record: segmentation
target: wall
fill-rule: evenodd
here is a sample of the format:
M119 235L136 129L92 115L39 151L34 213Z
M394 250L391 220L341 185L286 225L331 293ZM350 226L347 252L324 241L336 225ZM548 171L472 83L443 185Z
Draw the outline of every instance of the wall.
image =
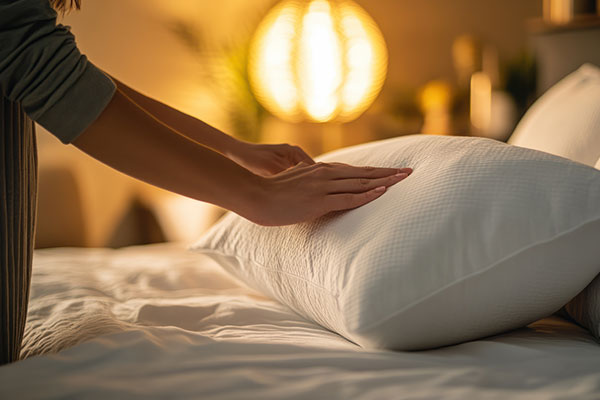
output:
M390 64L389 85L420 85L431 79L452 78L453 70L451 55L452 41L461 34L472 34L498 47L501 56L505 58L513 57L527 47L527 36L526 21L530 18L542 15L542 0L422 0L418 1L404 0L362 1L361 3L379 24L388 42L390 49Z

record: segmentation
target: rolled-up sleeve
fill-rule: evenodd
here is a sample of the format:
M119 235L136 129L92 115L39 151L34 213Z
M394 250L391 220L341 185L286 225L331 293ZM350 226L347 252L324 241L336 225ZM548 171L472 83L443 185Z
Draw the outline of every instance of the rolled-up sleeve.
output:
M64 143L70 143L91 124L96 120L110 101L115 91L115 83L78 51L75 40L68 27L56 24L57 15L50 5L48 0L0 0L0 87L2 95L12 101L20 103L28 116L59 138Z

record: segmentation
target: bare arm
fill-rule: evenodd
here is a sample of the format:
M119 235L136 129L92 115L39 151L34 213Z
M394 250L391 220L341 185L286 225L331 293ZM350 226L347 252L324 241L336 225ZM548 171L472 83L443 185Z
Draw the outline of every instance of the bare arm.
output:
M406 178L411 169L353 167L342 164L300 164L268 178L254 174L226 157L178 133L149 114L121 92L117 90L112 100L97 120L73 142L75 146L95 158L124 173L154 185L195 199L212 203L233 211L254 222L265 225L284 225L310 220L332 211L350 209L363 205L382 195L386 188Z
M245 212L243 198L250 198L257 187L255 175L222 155L179 134L150 115L117 90L112 100L98 119L73 142L76 147L117 170L146 182L191 198L212 203L241 213Z
M204 122L149 97L141 93L112 77L120 91L138 105L163 123L190 139L213 149L254 172L261 175L271 175L282 171L301 162L313 164L313 160L299 147L286 144L255 144L242 141L226 134Z
M204 122L177 110L163 103L153 99L137 91L111 76L120 91L135 103L162 122L190 139L209 147L228 157L235 149L239 141Z

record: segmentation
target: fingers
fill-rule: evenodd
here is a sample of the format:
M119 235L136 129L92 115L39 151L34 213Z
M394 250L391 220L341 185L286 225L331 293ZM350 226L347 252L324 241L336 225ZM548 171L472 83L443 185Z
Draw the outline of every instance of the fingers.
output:
M326 197L325 205L329 211L326 212L347 210L356 208L366 204L378 198L386 192L387 188L401 181L410 175L412 168L385 168L363 167L355 167L343 164L329 164L329 167L319 167L322 168L329 168L330 174L339 178L327 182L328 188L330 194Z
M315 164L314 160L300 147L295 145L285 144L280 144L276 145L269 145L276 149L277 153L292 165L296 165L300 162L304 162L309 165Z
M300 162L287 170L288 174L296 175L303 175L315 182L321 182L327 193L355 193L367 191L379 186L384 186L388 187L400 181L412 173L412 168L390 168L356 167L339 163L317 163L309 166L304 160Z
M300 161L300 162L294 165L290 166L283 170L284 171L285 171L289 174L296 174L294 175L302 174L309 165L309 164L304 161Z
M356 208L366 204L376 199L385 193L387 187L381 186L374 189L361 193L355 193L333 194L326 197L325 204L327 212L347 210Z
M405 179L409 175L406 173L397 173L397 174L381 178L377 178L373 179L367 178L341 179L330 181L327 185L327 189L330 194L343 193L362 193L380 187L389 187Z
M395 175L399 173L405 173L409 176L412 172L412 168L390 168L368 167L358 167L340 163L316 163L313 167L317 169L321 169L323 174L328 178L333 179L342 179L363 178L376 179Z
M294 157L294 161L297 162L304 162L309 165L315 164L315 161L301 148L297 146L292 146L292 149Z

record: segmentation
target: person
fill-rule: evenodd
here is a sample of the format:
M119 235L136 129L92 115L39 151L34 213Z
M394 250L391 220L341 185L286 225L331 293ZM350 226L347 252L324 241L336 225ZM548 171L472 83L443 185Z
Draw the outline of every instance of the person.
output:
M99 69L80 53L69 28L56 23L57 12L80 7L80 0L0 0L0 165L2 206L0 210L0 315L0 364L18 360L25 323L31 272L36 205L36 171L37 165L34 120L66 144L71 144L96 159L130 176L182 195L226 208L258 224L267 225L285 225L311 220L333 211L356 208L381 196L388 187L402 180L412 171L408 168L359 167L336 163L316 163L300 148L284 144L273 145L255 144L240 141L194 118L141 94Z

